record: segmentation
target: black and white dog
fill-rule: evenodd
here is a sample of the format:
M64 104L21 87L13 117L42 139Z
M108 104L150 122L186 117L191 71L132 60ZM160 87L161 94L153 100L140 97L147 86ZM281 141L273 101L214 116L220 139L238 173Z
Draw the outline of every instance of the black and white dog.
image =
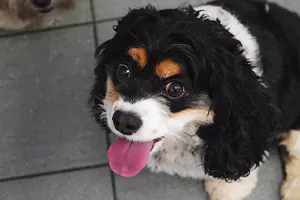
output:
M95 70L96 78L90 100L97 122L120 137L111 146L108 153L111 169L122 176L129 177L136 175L147 165L152 171L169 173L192 178L205 180L205 187L212 200L241 200L249 195L257 183L257 172L267 153L271 139L279 136L283 140L277 145L284 145L290 154L286 166L286 178L282 186L281 195L284 200L300 200L300 19L298 15L275 4L260 0L217 0L197 7L157 10L150 6L132 10L122 18L114 29L116 33L114 37L101 45L97 50L98 64Z

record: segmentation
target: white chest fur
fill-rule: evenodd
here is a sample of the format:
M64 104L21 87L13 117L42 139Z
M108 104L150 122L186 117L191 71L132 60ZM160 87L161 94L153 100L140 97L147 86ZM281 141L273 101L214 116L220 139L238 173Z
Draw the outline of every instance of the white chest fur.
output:
M201 157L197 154L194 153L195 145L177 141L173 141L169 139L164 139L155 145L155 147L151 153L149 158L148 165L151 171L156 172L165 172L171 175L178 175L182 177L197 179L203 179L205 176L202 166Z

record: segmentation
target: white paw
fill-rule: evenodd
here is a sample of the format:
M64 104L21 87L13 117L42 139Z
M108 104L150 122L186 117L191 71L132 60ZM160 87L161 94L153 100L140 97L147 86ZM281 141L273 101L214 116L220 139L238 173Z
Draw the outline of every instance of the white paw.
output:
M238 182L233 182L229 183L222 180L206 180L205 183L205 188L208 193L210 197L210 200L242 200L246 198L251 192L255 186L255 181L256 180L243 182L244 181Z

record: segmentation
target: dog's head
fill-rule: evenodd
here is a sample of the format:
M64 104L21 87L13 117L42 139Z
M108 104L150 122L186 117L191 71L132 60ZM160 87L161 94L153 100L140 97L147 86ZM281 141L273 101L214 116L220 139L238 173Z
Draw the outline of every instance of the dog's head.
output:
M36 16L37 15L44 14L49 12L55 9L72 9L75 3L75 0L4 0L0 0L2 1L0 4L0 8L2 7L7 9L11 12L15 12L20 18L24 19Z
M242 54L241 45L218 21L211 21L204 17L197 18L199 13L190 8L184 9L173 9L157 11L154 7L149 7L131 10L114 28L116 34L112 39L105 42L97 50L98 64L95 70L96 78L94 87L91 94L91 100L92 108L98 122L117 135L130 141L148 142L163 138L180 139L183 133L191 137L198 135L203 141L199 155L203 160L204 168L207 173L212 176L229 180L235 180L248 174L252 167L259 164L267 147L267 140L273 124L273 111L256 76L252 71L249 63Z

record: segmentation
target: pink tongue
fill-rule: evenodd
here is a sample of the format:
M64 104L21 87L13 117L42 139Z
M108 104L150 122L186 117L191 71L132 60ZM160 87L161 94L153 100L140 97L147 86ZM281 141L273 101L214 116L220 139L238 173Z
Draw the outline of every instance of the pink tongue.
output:
M137 142L129 141L125 139L118 138L110 147L108 151L108 161L111 169L116 173L124 177L131 177L136 175L137 174L146 166L150 152L153 146L153 142Z

